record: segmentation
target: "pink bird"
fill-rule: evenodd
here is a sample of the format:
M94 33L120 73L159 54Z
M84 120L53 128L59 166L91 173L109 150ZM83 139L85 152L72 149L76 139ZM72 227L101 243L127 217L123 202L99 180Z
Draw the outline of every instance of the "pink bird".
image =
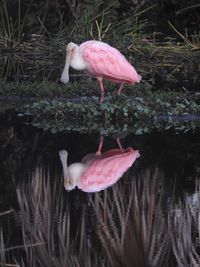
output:
M71 42L67 45L67 52L65 66L61 77L61 81L66 84L69 80L69 76L68 72L69 70L69 66L77 70L84 70L91 76L97 78L100 86L101 92L101 96L100 103L102 103L104 99L104 88L102 80L105 79L110 80L113 82L120 84L118 91L119 96L121 92L125 83L133 84L136 83L140 83L141 77L134 68L118 50L105 43L97 41L87 41L78 46Z
M68 154L66 150L63 150L59 152L60 159L62 163L64 175L64 185L66 190L73 190L76 186L80 189L85 192L97 192L103 190L117 182L120 177L121 177L140 155L138 151L130 147L124 150L121 146L119 140L118 143L120 147L119 149L112 149L105 152L101 154L101 150L103 145L103 138L101 138L97 152L90 154L83 158L81 162L71 164L70 166L67 166L67 160Z

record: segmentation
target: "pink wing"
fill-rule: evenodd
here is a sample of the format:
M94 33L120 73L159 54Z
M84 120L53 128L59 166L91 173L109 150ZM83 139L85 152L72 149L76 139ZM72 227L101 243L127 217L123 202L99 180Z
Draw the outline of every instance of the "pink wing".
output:
M96 41L87 41L80 45L80 49L82 53L84 59L87 63L88 67L87 70L90 75L96 77L102 77L116 82L120 82L125 81L131 83L140 82L141 76L137 74L136 70L134 68L117 49L114 48L105 43Z
M81 177L78 187L83 191L88 192L97 192L106 188L114 184L123 174L134 162L136 158L140 156L138 150L133 150L132 148L128 148L123 152L119 149L113 149L106 152L100 156L93 157L95 159L90 161L88 167Z

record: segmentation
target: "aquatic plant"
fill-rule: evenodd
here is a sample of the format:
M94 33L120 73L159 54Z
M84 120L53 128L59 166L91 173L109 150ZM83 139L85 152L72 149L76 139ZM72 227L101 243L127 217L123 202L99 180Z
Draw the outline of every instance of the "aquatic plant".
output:
M68 99L60 101L56 100L49 101L45 100L33 103L32 105L28 105L27 108L33 115L32 125L48 130L49 128L53 132L76 129L79 124L81 130L83 124L90 125L94 129L93 123L105 128L113 124L118 128L123 127L124 124L132 125L132 131L138 134L150 132L154 127L162 129L168 129L173 127L177 130L187 131L191 129L195 129L199 122L198 118L200 110L199 106L191 95L182 93L180 94L173 92L153 92L146 87L138 86L133 90L128 92L127 95L120 98L108 96L103 104L99 106L99 101L97 97L93 97L89 98L85 97L79 98L78 102L74 99ZM143 91L142 97L136 95ZM69 127L69 120L73 126Z

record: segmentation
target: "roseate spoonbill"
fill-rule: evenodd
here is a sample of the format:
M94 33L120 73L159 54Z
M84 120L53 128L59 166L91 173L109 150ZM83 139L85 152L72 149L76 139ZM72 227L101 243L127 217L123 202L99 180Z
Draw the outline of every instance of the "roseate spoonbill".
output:
M69 76L68 72L69 70L69 66L77 70L84 70L91 76L97 78L100 86L101 92L101 96L100 103L102 103L104 99L104 88L102 80L107 79L120 84L118 91L119 96L121 92L125 83L133 84L136 83L140 83L141 77L134 68L118 50L103 42L95 41L87 41L78 46L71 42L67 45L66 52L67 52L65 66L61 77L61 81L66 84L69 80Z
M102 137L100 140L99 147L96 153L89 154L84 157L81 162L74 163L67 167L67 160L68 154L66 150L60 150L59 154L63 169L64 177L64 185L66 190L73 190L76 186L80 189L85 192L97 192L103 190L117 182L117 181L129 167L131 167L134 162L140 155L138 151L130 147L124 150L118 142L120 148L116 149L112 149L105 152L101 154L101 150L103 143Z

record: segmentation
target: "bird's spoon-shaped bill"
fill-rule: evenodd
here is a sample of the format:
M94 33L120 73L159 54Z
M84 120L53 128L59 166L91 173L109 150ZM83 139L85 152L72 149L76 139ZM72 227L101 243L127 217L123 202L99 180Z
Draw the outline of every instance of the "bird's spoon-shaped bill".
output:
M62 81L60 82L67 83L69 82L69 69L72 53L71 51L67 53L65 64L60 80Z

